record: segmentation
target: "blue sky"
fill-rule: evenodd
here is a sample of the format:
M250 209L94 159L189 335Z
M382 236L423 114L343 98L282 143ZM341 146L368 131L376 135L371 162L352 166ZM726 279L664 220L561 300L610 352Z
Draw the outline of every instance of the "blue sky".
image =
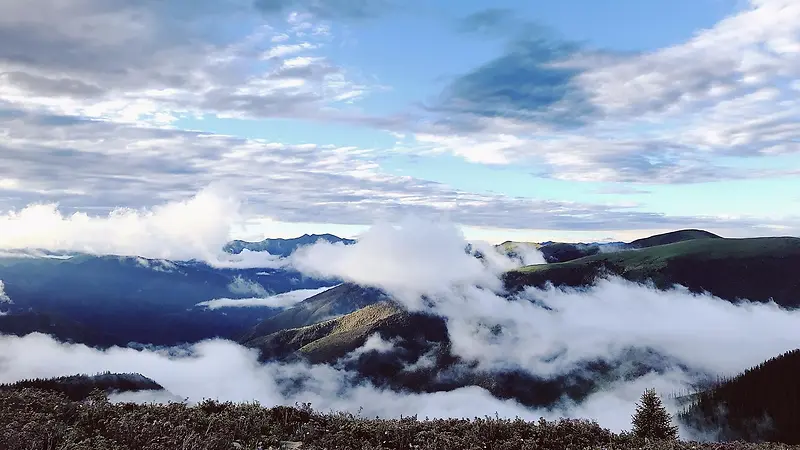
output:
M704 227L730 236L799 233L800 185L799 69L795 63L800 47L800 8L789 0L514 1L278 0L226 0L197 9L187 0L168 3L87 0L76 6L37 0L26 6L0 6L0 34L17 50L0 50L0 116L13 139L0 150L11 164L0 170L0 210L18 210L34 202L57 202L66 211L107 211L115 207L150 208L161 202L179 201L210 185L225 185L242 199L250 215L239 237L287 236L299 232L335 232L352 235L377 220L395 220L409 214L457 221L468 235L490 239L628 239L680 227ZM72 176L53 172L69 164Z

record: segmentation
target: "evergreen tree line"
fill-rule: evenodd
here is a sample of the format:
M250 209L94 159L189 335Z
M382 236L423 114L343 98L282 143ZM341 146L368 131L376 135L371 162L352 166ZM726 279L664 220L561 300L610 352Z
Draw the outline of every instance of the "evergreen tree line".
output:
M88 398L93 391L98 390L109 393L114 392L131 392L145 390L159 390L163 387L137 373L126 373L122 374L105 371L93 375L81 374L51 378L43 378L25 379L12 383L0 384L0 390L12 390L28 388L38 389L61 393L71 400L78 401Z
M693 399L678 416L680 420L696 429L718 433L718 437L723 440L772 441L790 444L800 444L800 349L795 349L768 360L706 390L696 393Z

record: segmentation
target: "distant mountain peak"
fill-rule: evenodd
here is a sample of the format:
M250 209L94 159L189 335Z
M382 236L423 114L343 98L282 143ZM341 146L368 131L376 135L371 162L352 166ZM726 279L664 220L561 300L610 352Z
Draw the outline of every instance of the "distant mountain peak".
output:
M354 244L356 240L341 238L330 233L316 234L307 234L294 238L269 238L256 242L237 240L232 241L225 245L223 249L226 253L238 254L245 250L261 252L265 251L271 254L283 257L287 257L298 248L305 245L309 245L321 240L331 243L343 243L346 245Z
M665 233L659 234L636 240L629 243L629 246L633 248L644 248L680 242L689 240L700 239L721 239L722 237L708 231L697 229L683 229Z

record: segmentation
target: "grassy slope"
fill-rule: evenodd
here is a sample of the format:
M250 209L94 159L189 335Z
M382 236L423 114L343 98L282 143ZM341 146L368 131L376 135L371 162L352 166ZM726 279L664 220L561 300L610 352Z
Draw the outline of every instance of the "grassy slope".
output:
M315 295L280 313L261 322L240 337L239 342L246 343L260 337L267 336L278 331L311 325L338 316L350 313L364 307L383 300L384 296L378 289L365 288L349 283L345 283Z
M331 361L361 346L370 335L394 320L399 320L407 314L391 302L380 302L360 309L344 316L306 326L281 330L265 336L256 337L244 342L245 345L260 349L264 358L284 357L292 353L302 355L313 361Z
M544 286L548 281L557 286L578 286L591 284L602 273L612 273L637 282L652 280L659 288L667 288L675 284L687 286L694 292L705 290L726 299L746 298L757 301L766 301L772 298L778 303L787 306L800 306L800 280L796 276L796 267L800 267L800 239L791 237L772 237L768 238L734 239L712 238L686 241L635 250L593 255L563 263L528 266L506 274L506 283L511 290L517 290L525 286Z
M695 229L686 229L652 236L636 240L629 243L630 246L634 248L646 248L656 246L697 239L718 239L722 237L707 231Z

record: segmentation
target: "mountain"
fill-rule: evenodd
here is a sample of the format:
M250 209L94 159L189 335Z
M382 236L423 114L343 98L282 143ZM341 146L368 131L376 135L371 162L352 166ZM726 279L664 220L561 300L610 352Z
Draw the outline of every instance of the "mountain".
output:
M590 361L580 365L565 375L544 379L516 369L486 371L477 368L476 364L461 359L451 353L447 325L444 319L424 313L411 313L389 300L383 300L342 316L306 326L281 330L247 340L242 344L259 350L262 360L292 361L303 360L313 364L335 364L380 387L417 392L431 392L448 391L468 386L480 386L499 398L516 400L528 406L552 406L565 395L574 400L582 399L618 377L637 377L652 371L659 372L682 364L649 350L631 349L617 361Z
M531 247L538 249L542 254L547 263L556 263L570 261L598 254L627 250L644 248L697 239L721 238L714 234L703 230L687 229L648 237L627 243L623 242L606 242L572 243L549 241L537 243L506 241L495 247L512 257L517 254L520 248Z
M281 330L308 326L338 316L350 313L364 307L378 302L387 299L386 295L378 289L361 287L350 283L344 283L306 299L293 307L285 310L259 323L239 338L239 342L246 343L258 337L267 335Z
M435 338L427 335L425 327L410 326L415 316L404 311L401 307L390 301L382 301L364 307L339 317L300 327L279 330L270 334L252 338L243 342L247 346L259 349L263 359L294 359L294 357L302 357L312 362L333 362L364 345L370 335L378 333L397 338L411 330L415 339L421 339L428 343L441 338L441 333Z
M355 240L341 238L331 234L305 234L299 237L286 239L276 238L267 239L257 242L251 242L239 240L235 240L230 242L224 246L223 250L229 253L238 254L246 249L252 251L265 251L273 255L277 255L283 257L287 257L299 247L313 244L320 240L332 243L341 243L348 245L355 243Z
M698 239L720 239L721 237L708 231L693 229L686 229L652 236L636 240L629 243L628 246L635 249L644 248Z
M780 305L787 307L800 307L800 280L796 275L796 268L800 266L800 239L791 237L739 239L713 238L696 239L633 250L597 254L561 263L533 265L509 272L505 276L506 287L511 291L517 291L527 286L543 287L549 282L556 286L587 286L593 284L598 278L607 274L617 275L635 282L653 281L657 288L666 289L676 284L686 286L692 292L707 292L727 300L747 299L762 302L772 299Z
M109 393L115 393L165 390L162 386L154 381L138 373L115 373L108 372L89 376L84 374L44 379L30 379L8 384L0 384L0 391L27 389L38 389L62 393L68 398L74 401L78 401L88 398L95 389Z
M56 336L59 340L74 343L88 343L102 347L110 347L118 341L114 336L98 331L77 321L55 314L50 314L27 311L0 315L0 333L18 336L23 336L35 332Z
M304 360L314 363L337 364L354 371L379 386L422 392L448 390L466 386L482 386L499 398L513 398L529 406L547 406L558 400L562 394L577 400L602 387L605 382L620 377L631 377L681 364L647 349L632 349L617 361L589 361L572 372L555 379L539 379L519 371L483 373L469 362L460 360L451 353L446 324L440 317L408 313L379 291L350 284L344 284L328 290L264 321L252 329L239 342L259 350L263 360ZM781 304L790 305L799 298L800 284L791 272L800 265L800 238L727 239L721 238L702 238L700 234L683 234L684 241L633 250L600 252L568 262L530 266L505 274L510 294L528 285L542 286L549 281L559 285L585 286L592 284L601 276L611 273L636 281L653 280L658 288L667 288L678 282L695 291L707 290L726 299L749 298L762 301L774 298ZM513 252L517 247L509 245L506 251ZM331 310L343 315L332 318Z
M690 405L678 416L684 423L703 432L715 434L717 439L726 440L768 441L797 445L800 444L800 429L797 425L800 421L800 348L773 358L745 371L732 379L726 380L709 389L700 392L692 396Z
M333 282L313 279L294 271L254 269L226 269L213 267L197 261L169 261L130 257L75 254L58 258L15 253L0 257L0 279L11 302L3 305L4 316L0 317L0 332L19 334L25 330L43 331L42 326L57 338L101 346L124 345L132 341L160 345L171 345L214 337L236 338L244 330L283 309L260 307L211 310L194 305L218 298L263 297L270 293L280 293L298 289L313 289L328 286Z

